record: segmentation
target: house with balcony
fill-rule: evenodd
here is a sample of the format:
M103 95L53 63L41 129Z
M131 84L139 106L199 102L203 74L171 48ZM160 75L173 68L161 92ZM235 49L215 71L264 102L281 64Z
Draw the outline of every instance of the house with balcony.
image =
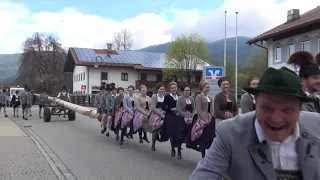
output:
M146 85L148 89L148 95L152 95L154 89L158 82L163 82L167 87L170 82L166 82L161 72L165 62L165 53L157 53L138 51L133 51L111 50L112 45L108 43L108 49L73 48L69 48L66 61L64 68L64 72L73 72L73 93L78 94L94 94L99 92L100 82L115 83L117 87L122 87L126 90L129 85L133 85L137 88L142 84ZM192 95L200 94L199 83L202 79L202 73L203 67L199 66L193 74L190 85L192 88ZM177 80L178 86L182 87L183 82Z
M282 24L267 31L248 41L247 43L256 45L266 49L268 52L268 67L281 68L283 65L297 72L299 71L299 67L285 64L289 57L291 55L295 52L300 50L307 51L315 55L320 52L320 6L318 6L313 9L305 13L300 15L299 9L292 9L287 12L287 21Z

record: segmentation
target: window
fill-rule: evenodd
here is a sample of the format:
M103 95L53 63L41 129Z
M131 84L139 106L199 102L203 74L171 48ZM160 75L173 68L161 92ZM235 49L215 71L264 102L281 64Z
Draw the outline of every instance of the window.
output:
M108 72L101 72L101 80L108 80Z
M280 62L281 60L281 47L277 47L279 48L275 48L274 51L274 61L276 62Z
M292 45L288 45L287 48L287 58L288 60L290 56L294 53L295 49L294 44L290 44Z
M156 74L156 81L157 81L161 82L162 80L162 74Z
M80 81L82 81L82 72L80 75Z
M121 73L121 81L128 81L128 73Z
M83 74L83 80L85 80L85 71Z
M201 81L201 75L195 75L195 82L198 83Z
M310 41L305 41L301 43L301 50L305 51L309 51L310 53Z
M142 81L147 81L147 74L145 73L141 73L140 76Z

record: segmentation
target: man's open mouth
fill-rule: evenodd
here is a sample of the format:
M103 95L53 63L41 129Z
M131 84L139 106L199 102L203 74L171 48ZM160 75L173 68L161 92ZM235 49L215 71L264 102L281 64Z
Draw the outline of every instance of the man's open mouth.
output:
M285 126L273 126L268 124L268 127L273 130L276 131L277 131L281 130L285 128Z

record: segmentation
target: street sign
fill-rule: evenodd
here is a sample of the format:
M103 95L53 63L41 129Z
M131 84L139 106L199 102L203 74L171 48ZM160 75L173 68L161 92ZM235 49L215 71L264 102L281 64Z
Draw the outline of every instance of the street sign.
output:
M221 88L218 85L218 81L220 78L225 76L225 67L221 66L204 66L203 73L203 79L209 82L210 84L210 89L209 96L214 97L217 93L221 92Z
M81 90L86 90L86 85L81 85Z

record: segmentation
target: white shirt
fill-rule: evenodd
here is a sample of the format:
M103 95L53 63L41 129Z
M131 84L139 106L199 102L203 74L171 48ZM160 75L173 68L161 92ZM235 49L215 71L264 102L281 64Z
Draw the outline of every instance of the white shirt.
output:
M300 135L299 125L297 122L297 125L295 129L293 134L290 136L283 142L282 143L278 142L271 141L266 138L260 125L258 121L256 119L255 122L255 127L257 135L258 138L260 143L261 143L266 140L268 144L271 148L271 153L273 165L275 169L284 170L300 170L299 162L296 147L296 141L299 139Z
M175 99L173 100L177 100L178 99L178 95L176 94L177 95L173 95L171 92L170 95L171 96Z
M164 102L164 95L160 96L159 95L158 93L157 95L157 101L160 102Z

